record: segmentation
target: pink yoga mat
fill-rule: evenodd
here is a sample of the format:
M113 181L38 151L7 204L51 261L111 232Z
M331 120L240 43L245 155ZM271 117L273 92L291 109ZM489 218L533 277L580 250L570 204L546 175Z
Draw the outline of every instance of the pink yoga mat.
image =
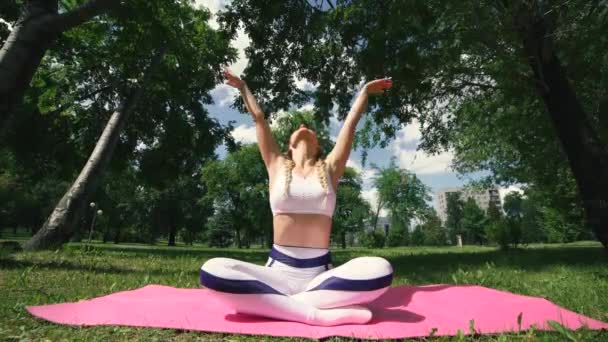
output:
M312 326L296 322L278 321L260 317L236 314L214 299L207 289L186 289L155 285L150 285L136 290L120 292L97 298L77 302L26 307L34 316L57 323L75 325L117 325L168 328L230 333L315 338L338 336L370 339L415 337L428 336L435 327L435 335L456 335L460 329L465 334L469 333L470 320L474 320L475 329L479 333L499 333L518 330L518 315L522 314L521 329L526 329L535 324L537 329L550 330L546 320L554 320L574 330L584 325L591 329L608 329L608 324L580 315L556 305L545 299L518 295L493 289L477 286L432 285L424 286L400 286L392 288L374 302L368 305L374 313L373 321L365 325L345 325L330 327Z

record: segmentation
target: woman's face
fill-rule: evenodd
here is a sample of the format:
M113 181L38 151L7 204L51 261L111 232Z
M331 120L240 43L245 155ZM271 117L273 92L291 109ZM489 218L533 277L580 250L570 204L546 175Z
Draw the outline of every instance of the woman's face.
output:
M296 148L301 141L309 145L308 147L314 149L318 149L318 145L319 146L316 134L313 130L307 128L305 124L301 124L300 127L293 132L290 138L289 148L292 149Z

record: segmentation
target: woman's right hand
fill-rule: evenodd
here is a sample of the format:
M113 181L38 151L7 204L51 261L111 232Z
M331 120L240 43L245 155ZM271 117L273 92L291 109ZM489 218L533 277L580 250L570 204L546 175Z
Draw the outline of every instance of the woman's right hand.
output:
M228 68L225 68L223 73L225 78L226 78L226 84L227 84L240 90L241 89L245 86L245 81L241 80L238 76L234 75Z

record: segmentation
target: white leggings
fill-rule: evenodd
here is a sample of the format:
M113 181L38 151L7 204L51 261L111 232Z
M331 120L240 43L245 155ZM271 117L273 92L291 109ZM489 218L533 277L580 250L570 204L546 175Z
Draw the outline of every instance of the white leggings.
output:
M368 256L355 258L335 268L331 265L331 252L327 249L285 246L274 244L265 266L230 258L218 257L210 259L201 266L200 283L210 290L220 300L239 313L249 314L316 325L363 324L372 319L371 311L359 304L369 303L387 291L393 279L393 268L385 258Z

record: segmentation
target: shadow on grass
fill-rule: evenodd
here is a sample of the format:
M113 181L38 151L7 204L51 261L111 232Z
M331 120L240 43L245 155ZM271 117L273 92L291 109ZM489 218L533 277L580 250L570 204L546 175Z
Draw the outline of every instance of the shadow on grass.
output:
M579 268L603 266L608 265L608 253L601 247L557 247L555 248L520 249L505 251L495 250L472 252L451 252L403 255L388 256L386 257L392 264L398 275L404 276L417 283L437 283L445 280L446 275L460 269L480 269L487 267L494 269L513 269L525 271L540 271L551 267L560 266L575 267Z
M568 247L561 247L520 249L508 251L491 250L463 251L443 249L433 253L433 249L424 250L423 253L414 253L408 249L378 250L377 255L383 255L392 265L397 276L405 277L415 283L436 283L446 281L446 276L459 269L478 269L488 266L498 269L516 269L524 271L538 271L555 266L566 266L589 267L608 265L608 255L602 247ZM164 258L200 259L200 266L207 260L214 257L229 257L262 265L267 261L268 249L221 249L167 248L122 245L95 245L94 254L114 259L143 258L153 255L161 258L153 263L161 263ZM82 271L98 273L168 275L183 271L198 277L198 268L190 270L169 270L161 268L139 269L121 266L104 265L86 258L86 254L77 254L77 246L66 247L66 253L73 253L73 260L31 260L26 257L19 260L9 257L0 257L0 269L24 269L32 266L49 269ZM377 254L372 250L340 249L332 249L332 257L335 267L357 256Z

